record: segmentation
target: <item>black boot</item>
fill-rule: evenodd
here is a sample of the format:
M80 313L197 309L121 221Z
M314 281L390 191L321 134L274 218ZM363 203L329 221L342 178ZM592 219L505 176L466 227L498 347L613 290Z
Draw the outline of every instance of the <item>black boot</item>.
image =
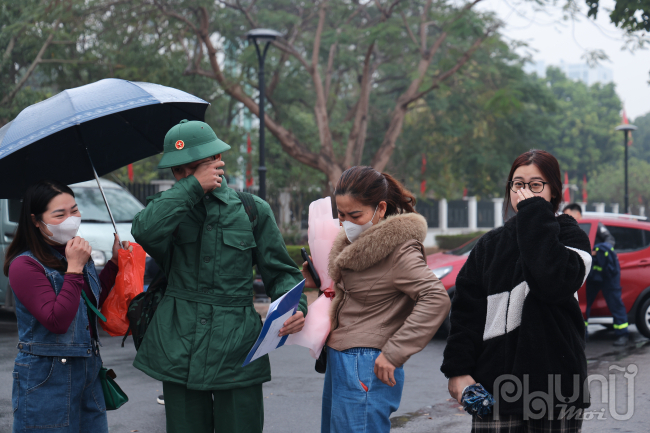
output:
M626 346L629 342L629 335L627 334L619 336L615 341L614 340L613 346Z

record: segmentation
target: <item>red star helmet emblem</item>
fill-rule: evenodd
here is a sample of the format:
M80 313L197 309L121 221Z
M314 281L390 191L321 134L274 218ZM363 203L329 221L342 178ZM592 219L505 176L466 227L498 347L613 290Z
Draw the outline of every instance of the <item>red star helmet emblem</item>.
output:
M176 140L175 147L179 150L180 150L184 148L184 142L182 140L178 140L177 142Z

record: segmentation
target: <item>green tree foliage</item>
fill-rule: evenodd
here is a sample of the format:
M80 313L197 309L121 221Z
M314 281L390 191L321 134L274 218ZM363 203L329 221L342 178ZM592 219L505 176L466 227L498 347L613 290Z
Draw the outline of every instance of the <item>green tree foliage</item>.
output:
M622 159L624 148L618 133L614 129L620 122L621 100L615 92L614 84L587 86L583 83L570 80L557 68L548 68L545 80L549 84L549 89L556 99L558 107L546 132L544 143L545 149L554 154L560 162L562 171L568 171L572 178L575 174L582 180L582 175L596 171L602 166Z
M93 53L88 53L83 45L77 45L83 24L83 17L80 11L80 1L59 1L26 0L18 2L2 2L0 9L0 46L3 50L0 60L0 125L3 125L13 118L25 107L52 95L55 90L55 83L65 81L66 76L73 70L80 74L80 65L94 62Z
M633 123L639 129L633 132L633 141L629 149L628 174L629 202L633 213L637 213L639 204L647 208L650 204L650 191L648 187L650 183L650 113L635 119ZM587 187L590 201L613 203L619 203L621 212L623 211L624 201L624 154L622 149L617 159L613 160L608 164L604 164L593 171ZM623 147L623 133L616 131L615 140L620 143L621 150Z
M427 195L437 198L457 199L465 187L469 194L485 197L503 196L505 178L515 157L532 148L548 150L558 158L562 171L568 171L573 183L615 161L622 161L623 151L622 141L614 129L620 122L621 103L612 84L590 86L570 80L558 69L550 67L544 80L522 73L521 60L502 42L493 42L476 54L475 62L481 62L481 68L474 68L473 62L467 67L466 71L435 94L422 99L418 107L409 114L400 146L391 165L408 186L416 190L423 177L420 173L422 152L426 155L427 167L424 178L427 182Z
M156 1L64 0L52 2L29 0L4 4L0 10L0 45L5 52L0 68L0 100L0 117L6 122L27 106L65 89L109 77L155 82L187 91L211 102L205 119L233 149L224 155L228 176L245 174L246 113L256 113L258 64L255 52L242 35L251 28L265 26L282 31L287 36L271 47L266 60L267 106L267 165L270 198L287 189L297 198L293 214L303 213L308 202L331 190L341 171L353 164L370 164L393 173L415 191L419 190L422 154L427 158L427 196L457 199L464 189L480 197L502 196L505 177L515 156L533 147L554 152L573 181L612 170L610 163L623 160L622 138L613 129L619 122L620 103L613 85L588 86L567 79L559 70L550 68L544 80L522 72L523 61L495 30L496 20L492 15L454 6L445 0L355 2L333 1L296 3L289 0L246 2L196 0ZM632 156L650 163L650 143L642 130L650 131L650 115L639 119ZM158 155L134 165L136 183L157 178L172 178L169 170L157 171ZM253 175L257 175L257 134L253 123ZM113 173L113 178L128 183L126 167Z
M244 33L251 28L270 27L282 32L286 36L273 43L266 61L268 102L266 125L285 152L300 162L325 174L330 184L334 184L344 169L357 164L368 154L367 141L371 95L390 94L394 98L382 115L389 120L382 130L372 132L381 137L380 144L369 153L373 166L382 170L389 161L409 107L422 96L434 91L463 68L479 47L493 36L498 24L491 14L481 14L470 10L478 1L458 6L446 0L351 2L338 0L297 3L291 0L229 1L186 0L145 2L128 1L118 2L111 8L110 31L117 34L115 47L131 34L148 34L148 38L132 37L139 43L157 41L155 53L183 58L184 74L197 76L219 89L214 92L227 95L256 114L257 59L254 48L245 43ZM129 64L122 52L114 50L118 64Z
M628 31L633 32L641 31L650 32L650 0L616 0L614 8L609 14L611 22L617 26ZM596 19L599 9L599 0L585 0L589 8L588 16Z
M619 203L620 211L625 212L623 208L624 204L624 172L623 161L603 167L599 172L588 181L589 202ZM650 191L647 186L650 185L650 164L646 161L635 158L630 158L628 168L629 203L632 208L633 213L638 212L638 205L644 205L647 210L650 203Z
M630 156L644 161L650 163L650 112L643 116L637 117L632 123L639 129L632 132L633 142L629 149ZM622 133L619 132L619 138L622 143Z
M503 183L514 158L528 149L544 147L543 139L557 107L556 100L543 83L522 71L522 60L501 40L493 40L479 51L464 71L435 94L431 94L419 101L420 105L407 116L405 130L391 167L412 188L417 190L421 179L421 153L426 154L426 169L427 195L439 198L458 199L466 187L470 195L489 196L502 196Z

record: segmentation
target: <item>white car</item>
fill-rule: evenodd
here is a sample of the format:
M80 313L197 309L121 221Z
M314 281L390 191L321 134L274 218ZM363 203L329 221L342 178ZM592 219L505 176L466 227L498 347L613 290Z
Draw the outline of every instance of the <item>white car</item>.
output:
M78 234L89 242L92 248L92 258L99 272L112 257L112 248L114 240L114 229L97 183L93 180L76 184L70 186L74 193L81 214L82 220ZM121 241L134 241L131 232L132 219L144 207L130 192L113 182L101 179L101 183L112 211ZM0 243L2 247L0 251L1 262L4 263L4 252L13 239L19 218L22 204L22 199L0 199ZM14 310L13 296L7 277L0 271L0 306Z

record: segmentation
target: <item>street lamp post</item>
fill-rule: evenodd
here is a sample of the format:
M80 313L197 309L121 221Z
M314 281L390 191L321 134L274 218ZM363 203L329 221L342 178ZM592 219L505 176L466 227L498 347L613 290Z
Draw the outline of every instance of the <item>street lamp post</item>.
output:
M283 35L275 30L267 29L254 29L246 33L247 39L253 42L256 49L259 65L258 77L259 83L259 118L260 122L259 131L259 166L258 170L259 176L259 190L258 194L261 199L266 200L266 180L265 153L264 145L265 145L265 114L264 107L265 96L264 63L266 54L271 42L277 38ZM261 51L258 42L265 44Z
M628 138L630 131L636 130L638 128L636 126L629 124L621 124L614 129L619 130L624 132L624 146L625 150L624 163L624 206L625 204L624 211L626 214L630 214L629 207L628 180Z

